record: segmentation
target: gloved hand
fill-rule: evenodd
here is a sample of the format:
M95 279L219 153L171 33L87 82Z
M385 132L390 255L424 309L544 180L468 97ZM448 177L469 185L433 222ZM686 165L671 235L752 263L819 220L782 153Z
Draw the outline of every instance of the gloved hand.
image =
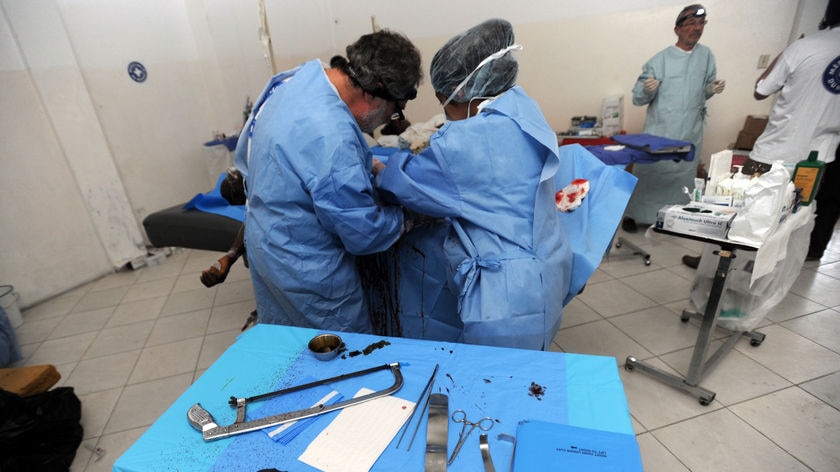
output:
M726 84L724 80L714 80L708 87L710 93L713 94L718 94L723 92Z
M660 84L660 81L652 77L649 77L644 81L643 86L644 92L647 94L651 94L657 90Z

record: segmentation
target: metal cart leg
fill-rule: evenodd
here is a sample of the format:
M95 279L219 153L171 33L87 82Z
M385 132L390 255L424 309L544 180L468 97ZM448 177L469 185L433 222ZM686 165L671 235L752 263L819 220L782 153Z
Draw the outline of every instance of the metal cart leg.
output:
M722 249L714 253L719 256L718 264L706 309L702 317L695 313L684 311L681 317L682 321L686 322L692 317L699 317L701 322L696 343L693 351L688 373L684 379L644 363L631 356L626 359L625 369L629 371L637 369L667 384L685 391L697 397L701 405L709 405L716 394L698 385L705 375L727 352L733 348L742 335L750 337L752 346L758 346L763 342L765 335L757 332L732 332L723 344L708 358L709 349L719 314L719 306L725 287L731 261L735 256L734 249Z
M626 371L632 371L637 369L641 372L648 374L668 385L682 390L698 398L700 404L705 406L710 404L715 399L716 393L696 385L690 385L682 378L638 360L632 356L628 356L626 360L625 367Z
M619 236L615 245L616 248L621 248L624 244L633 251L632 255L639 255L643 260L645 265L651 265L650 254L648 253L632 242L625 239Z
M759 346L765 339L766 335L757 331L734 331L724 328L718 326L718 328L726 331L731 334L736 334L740 336L744 336L750 338L750 344L753 346ZM703 314L687 310L683 310L681 317L682 322L687 322L691 319L699 320L703 320Z

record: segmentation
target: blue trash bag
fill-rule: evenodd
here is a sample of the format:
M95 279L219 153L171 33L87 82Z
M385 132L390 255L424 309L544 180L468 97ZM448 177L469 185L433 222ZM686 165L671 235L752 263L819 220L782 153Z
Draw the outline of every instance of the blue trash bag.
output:
M7 314L4 309L0 305L0 368L8 366L22 358L22 356L16 336L15 332L12 326Z

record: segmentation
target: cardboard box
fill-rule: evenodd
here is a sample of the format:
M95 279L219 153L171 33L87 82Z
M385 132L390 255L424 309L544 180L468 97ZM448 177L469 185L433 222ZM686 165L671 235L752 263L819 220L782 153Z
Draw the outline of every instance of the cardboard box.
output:
M751 135L760 135L764 130L767 124L768 116L764 115L750 115L746 117L744 126L742 130L744 132Z
M690 234L704 237L725 238L728 232L731 223L738 211L733 208L694 202L686 205L672 205L661 208L657 213L656 228L686 234Z
M734 148L744 150L751 150L760 134L753 134L742 131L738 133Z
M762 133L767 125L768 117L765 115L748 115L745 120L742 130L738 133L736 141L734 145L734 149L750 150L752 149L756 140Z

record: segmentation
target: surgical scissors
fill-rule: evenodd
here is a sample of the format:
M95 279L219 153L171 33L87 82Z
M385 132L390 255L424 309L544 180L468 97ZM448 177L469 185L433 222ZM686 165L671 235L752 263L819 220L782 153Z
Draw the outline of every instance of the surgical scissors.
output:
M494 421L491 417L485 417L476 422L472 422L467 419L465 410L457 409L451 415L452 420L457 423L462 423L462 428L459 436L459 440L451 456L447 462L447 465L451 465L466 440L474 429L478 426L483 432L492 429ZM470 426L469 430L466 429L468 425Z

